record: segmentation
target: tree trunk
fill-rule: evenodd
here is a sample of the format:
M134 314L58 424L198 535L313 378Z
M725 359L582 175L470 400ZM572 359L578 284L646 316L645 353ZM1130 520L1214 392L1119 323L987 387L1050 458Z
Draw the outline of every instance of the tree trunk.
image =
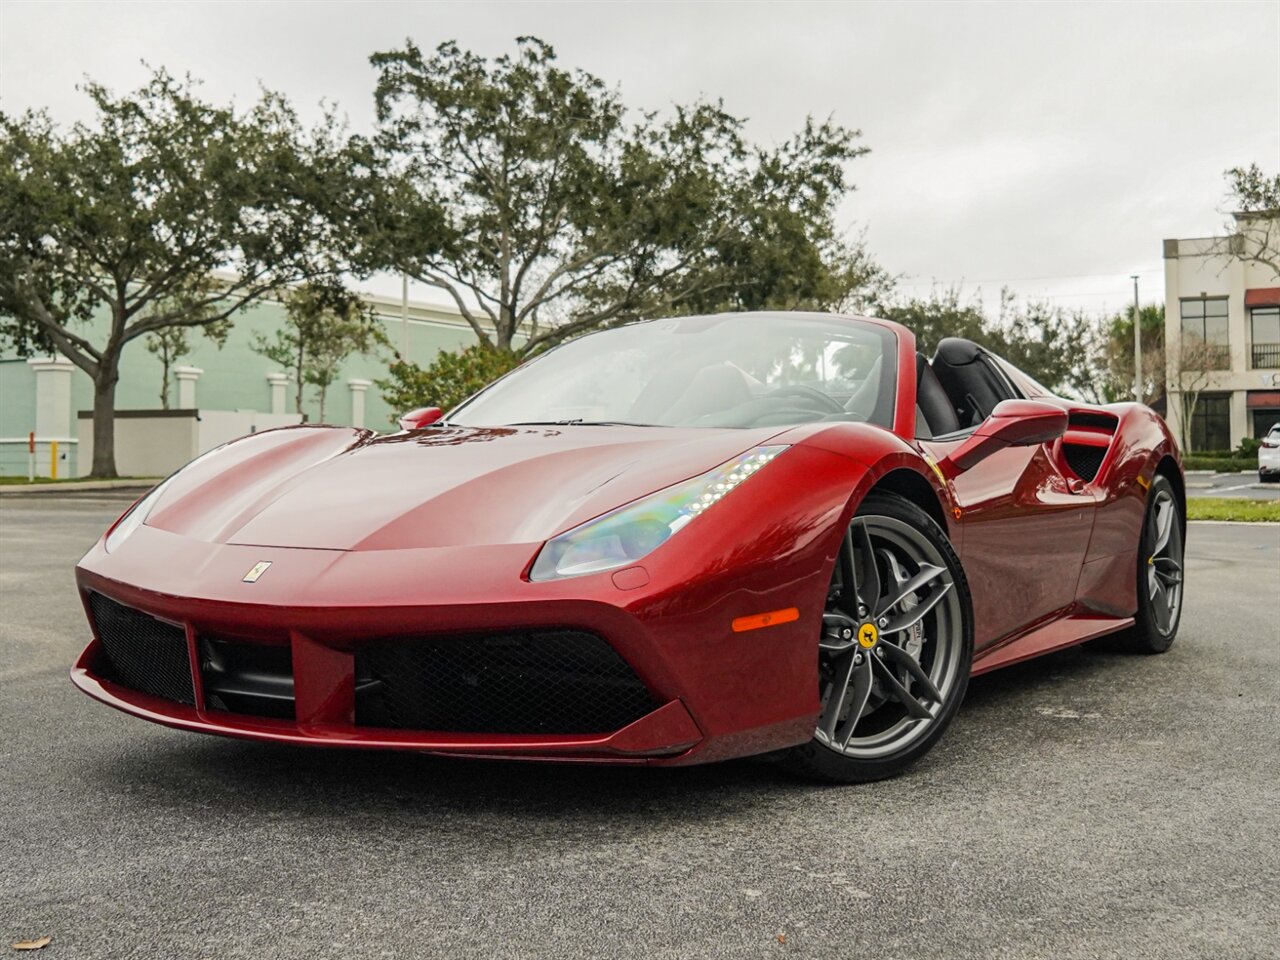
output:
M307 418L303 408L305 383L304 379L305 349L300 343L297 355L295 370L296 387L295 398L295 412L302 416L302 421L306 422Z
M495 326L495 345L497 350L501 352L511 352L515 332L514 325L510 325L501 323Z
M94 478L109 479L118 477L114 455L114 405L118 374L116 358L104 355L94 382L93 435L93 462L90 476Z
M170 410L170 369L171 361L166 350L162 355L162 390L160 396L162 403L162 410Z

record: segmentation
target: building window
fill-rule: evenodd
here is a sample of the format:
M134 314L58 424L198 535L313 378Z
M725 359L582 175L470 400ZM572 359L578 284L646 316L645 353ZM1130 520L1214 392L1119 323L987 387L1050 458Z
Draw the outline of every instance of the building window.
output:
M1198 396L1191 418L1190 443L1193 452L1226 451L1231 449L1230 436L1230 393L1215 394L1208 393Z
M1228 301L1225 297L1181 300L1181 319L1184 357L1182 366L1186 369L1217 370L1229 368Z
M1280 368L1280 306L1253 307L1250 311L1251 339L1251 367L1256 368Z
M1274 408L1255 409L1251 411L1252 427L1252 437L1259 439L1265 438L1273 425L1280 425L1280 407Z

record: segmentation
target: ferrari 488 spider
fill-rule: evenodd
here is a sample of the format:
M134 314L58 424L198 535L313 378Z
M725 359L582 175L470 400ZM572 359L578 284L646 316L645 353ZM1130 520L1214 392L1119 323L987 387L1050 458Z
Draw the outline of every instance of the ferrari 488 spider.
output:
M1164 651L1179 627L1185 485L1176 445L1160 418L1140 404L1095 406L1060 398L971 341L945 339L927 360L906 327L871 319L791 312L656 319L585 336L527 362L448 414L419 410L398 434L328 426L285 428L242 438L199 457L138 500L82 559L76 575L94 637L71 674L82 691L130 714L181 729L300 744L417 750L450 755L682 765L766 753L808 775L849 782L900 772L936 744L960 706L970 676L1114 632L1137 651Z

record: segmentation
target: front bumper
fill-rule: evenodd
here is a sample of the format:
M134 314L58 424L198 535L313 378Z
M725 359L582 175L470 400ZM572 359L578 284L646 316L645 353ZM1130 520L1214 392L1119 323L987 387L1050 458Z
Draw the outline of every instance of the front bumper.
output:
M209 544L143 525L110 555L95 545L76 570L86 609L93 593L155 618L186 637L193 703L155 696L120 682L97 634L72 669L72 680L83 692L124 712L174 728L266 741L325 746L415 750L456 755L630 763L688 764L761 753L809 740L817 718L816 645L826 581L827 549L817 542L781 561L767 555L736 570L694 575L689 571L708 569L704 557L667 567L667 579L634 586L650 572L617 579L611 573L533 584L518 577L536 545L357 552ZM604 639L647 687L654 709L624 726L599 733L499 733L379 728L357 723L357 655L371 644L417 638L542 629L585 631ZM215 709L206 693L200 643L204 637L233 637L243 643L288 649L293 715L274 719ZM735 634L729 626L737 616L799 605L801 620L748 634ZM246 571L266 560L272 565L256 583L244 583ZM450 602L405 603L424 594Z

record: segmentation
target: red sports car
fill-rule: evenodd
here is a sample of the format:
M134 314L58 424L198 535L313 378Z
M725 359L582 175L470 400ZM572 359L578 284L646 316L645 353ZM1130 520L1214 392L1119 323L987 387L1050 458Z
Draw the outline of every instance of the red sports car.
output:
M795 313L756 313L651 320L582 337L528 362L443 417L425 410L397 434L319 425L275 430L234 441L191 462L136 503L82 559L76 574L94 636L71 673L81 690L130 714L181 729L300 744L417 750L451 755L678 765L770 752L801 773L848 782L897 774L935 745L960 706L969 676L1115 632L1139 651L1167 650L1179 626L1185 517L1184 478L1175 441L1152 410L1136 404L1095 406L1062 399L973 342L949 338L926 360L908 328L874 319Z

